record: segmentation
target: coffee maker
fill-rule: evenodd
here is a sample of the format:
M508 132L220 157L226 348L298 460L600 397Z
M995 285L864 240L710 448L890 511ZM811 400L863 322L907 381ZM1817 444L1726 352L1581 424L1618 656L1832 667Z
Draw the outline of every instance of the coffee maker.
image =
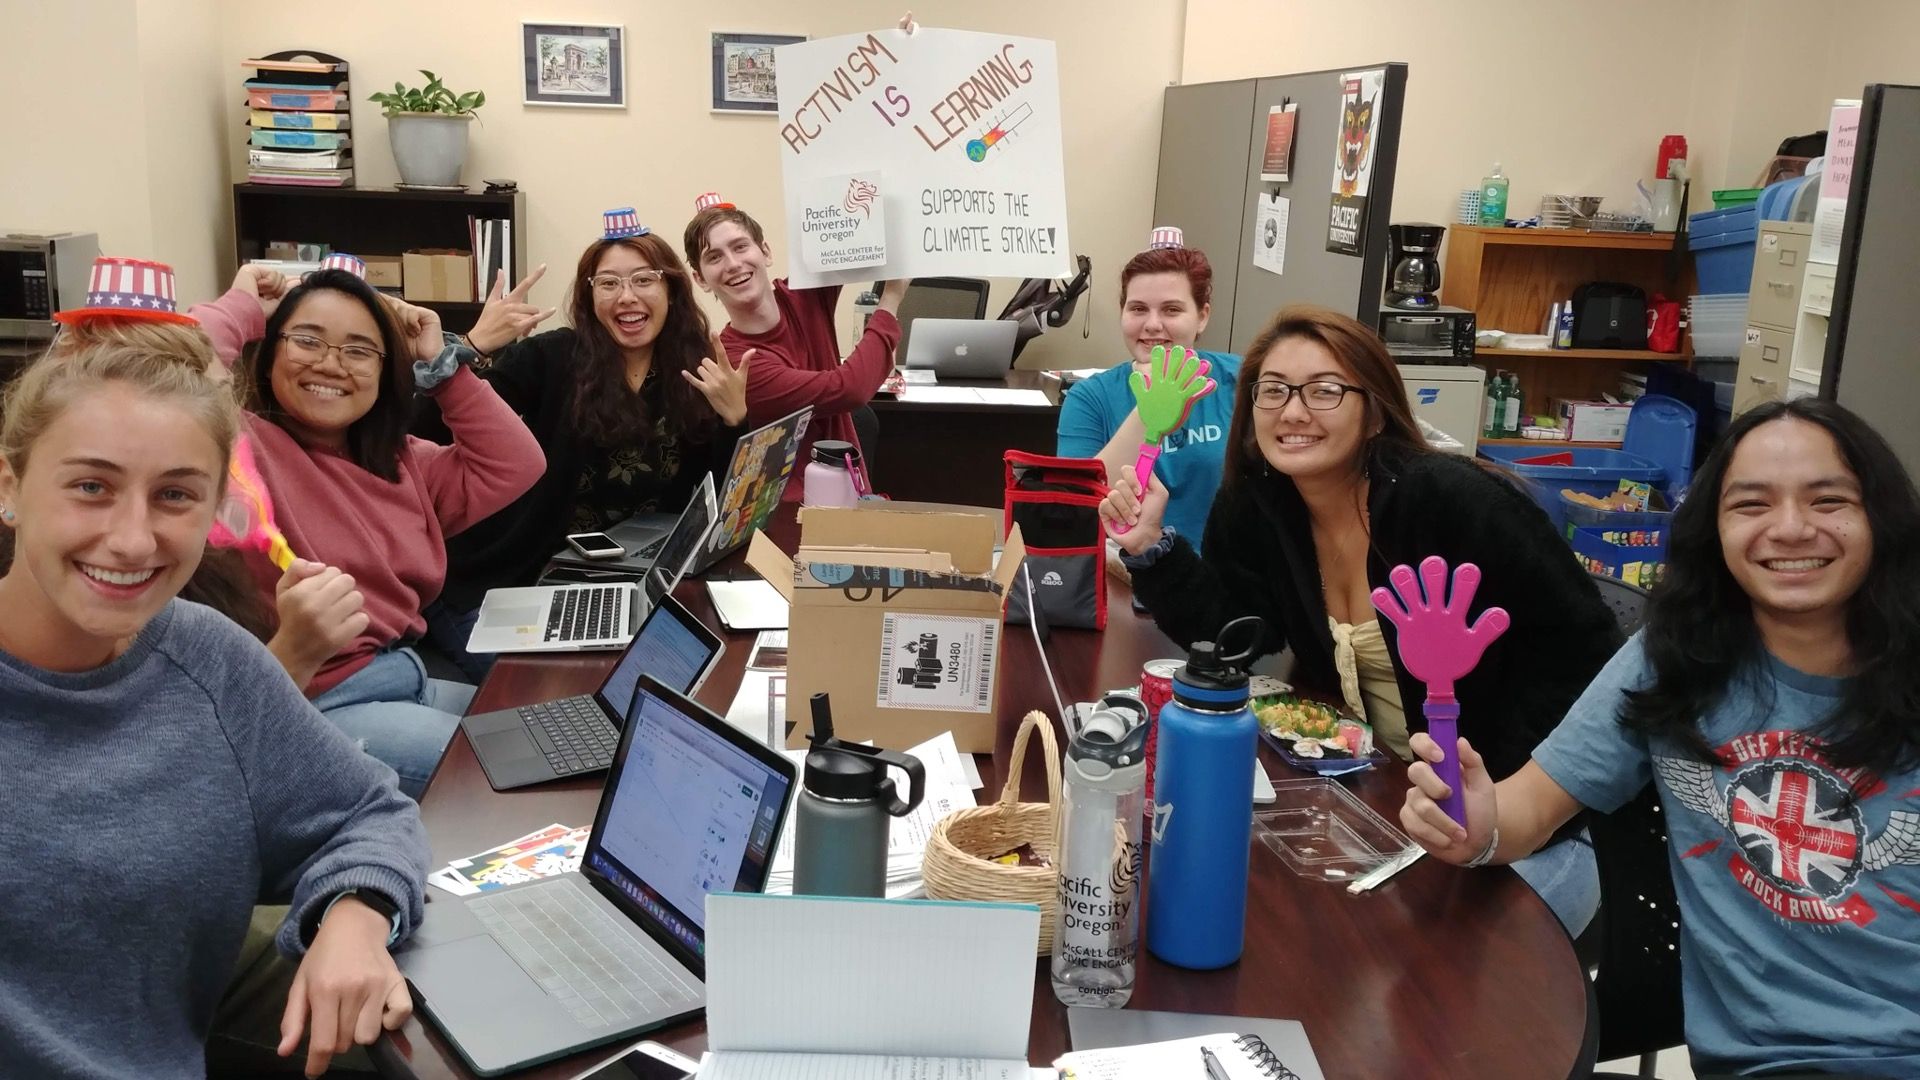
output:
M1416 222L1389 225L1391 261L1385 302L1392 307L1411 310L1430 310L1439 307L1438 291L1441 279L1439 250L1446 227L1440 225Z

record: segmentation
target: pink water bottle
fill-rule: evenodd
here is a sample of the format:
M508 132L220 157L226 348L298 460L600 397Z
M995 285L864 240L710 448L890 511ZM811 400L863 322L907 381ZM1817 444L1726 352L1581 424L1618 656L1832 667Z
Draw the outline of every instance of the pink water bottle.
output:
M819 440L811 447L811 459L805 468L803 476L803 506L851 507L859 501L863 485L859 453L854 444L836 440Z

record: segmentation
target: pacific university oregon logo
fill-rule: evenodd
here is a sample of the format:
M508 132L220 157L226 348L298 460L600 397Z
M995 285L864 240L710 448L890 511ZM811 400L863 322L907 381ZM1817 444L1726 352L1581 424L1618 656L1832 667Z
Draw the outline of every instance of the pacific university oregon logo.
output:
M1877 835L1867 827L1860 803L1883 790L1881 781L1858 771L1843 774L1823 758L1816 744L1799 732L1768 732L1739 738L1716 752L1732 773L1724 795L1717 785L1715 767L1702 761L1655 756L1655 770L1682 806L1718 821L1738 849L1729 856L1728 869L1737 883L1778 917L1799 922L1865 926L1879 915L1859 886L1862 876L1896 865L1920 864L1920 815L1896 809ZM1722 844L1718 839L1684 852L1683 859L1709 855ZM1920 901L1882 887L1881 891L1898 903L1920 912Z

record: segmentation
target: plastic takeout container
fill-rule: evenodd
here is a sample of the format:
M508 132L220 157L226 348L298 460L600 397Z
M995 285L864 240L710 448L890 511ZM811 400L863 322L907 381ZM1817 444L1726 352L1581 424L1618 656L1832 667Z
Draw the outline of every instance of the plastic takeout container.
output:
M1274 781L1275 801L1255 814L1254 835L1274 852L1299 876L1332 883L1349 883L1413 848L1412 841L1334 780L1319 778Z

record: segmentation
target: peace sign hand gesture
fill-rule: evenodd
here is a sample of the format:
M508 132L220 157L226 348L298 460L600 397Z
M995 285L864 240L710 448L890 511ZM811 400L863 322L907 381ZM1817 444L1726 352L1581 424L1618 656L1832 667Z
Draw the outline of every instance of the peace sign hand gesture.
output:
M497 275L482 312L466 338L476 352L487 356L527 335L540 323L555 314L556 308L541 309L526 300L532 289L546 273L546 265L542 264L511 290L506 290L506 276L503 268Z

